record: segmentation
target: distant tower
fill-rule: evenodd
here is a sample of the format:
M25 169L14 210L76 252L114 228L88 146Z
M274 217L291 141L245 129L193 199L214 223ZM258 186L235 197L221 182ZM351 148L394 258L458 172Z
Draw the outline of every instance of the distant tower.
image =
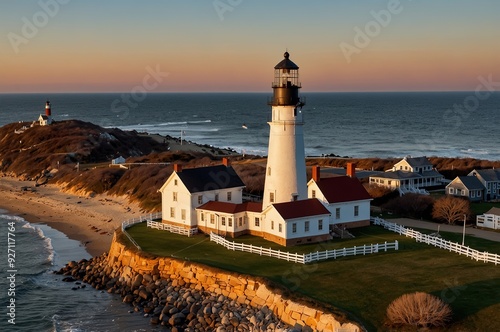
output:
M51 116L51 108L50 101L46 101L45 110L45 114L40 114L39 118L38 120L40 125L43 126L49 125L53 123L53 120Z
M270 127L269 145L263 202L263 210L270 204L297 200L307 199L307 191L303 128L303 117L301 109L305 102L299 98L298 92L301 87L298 72L299 67L289 59L289 52L284 52L284 59L274 67L273 97L269 103L272 107L272 120L268 123Z
M51 116L51 108L50 101L47 100L46 102L45 111L45 115L50 118Z

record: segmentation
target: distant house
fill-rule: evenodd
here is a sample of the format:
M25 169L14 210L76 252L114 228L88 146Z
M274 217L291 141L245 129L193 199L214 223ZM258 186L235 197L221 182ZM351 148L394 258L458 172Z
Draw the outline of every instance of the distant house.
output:
M476 177L470 176L458 176L451 182L447 185L445 190L446 194L459 197L463 197L467 198L471 201L479 201L484 200L485 187Z
M114 159L112 159L112 163L113 165L117 164L121 164L125 163L126 159L124 157L120 156Z
M498 200L500 199L500 170L496 169L485 169L477 170L475 169L469 173L468 176L474 177L478 179L482 183L485 188L485 198L483 198L487 201Z
M51 124L52 122L52 118L49 116L41 114L38 119L39 125L42 126L46 126Z
M482 227L489 228L497 230L500 229L500 208L494 207L482 215L478 215L476 220L476 224L478 227Z
M370 225L370 202L372 199L362 184L355 176L355 170L351 163L347 170L347 176L337 176L326 178L321 178L318 165L313 168L312 177L308 184L308 197L318 199L323 203L330 213L330 219L329 224L350 228Z
M425 156L416 158L408 157L404 158L393 166L392 169L388 170L384 173L375 175L369 177L370 184L378 185L392 189L398 189L401 194L408 193L418 193L427 194L427 192L424 188L435 186L443 185L444 177L440 173L435 170L429 160Z

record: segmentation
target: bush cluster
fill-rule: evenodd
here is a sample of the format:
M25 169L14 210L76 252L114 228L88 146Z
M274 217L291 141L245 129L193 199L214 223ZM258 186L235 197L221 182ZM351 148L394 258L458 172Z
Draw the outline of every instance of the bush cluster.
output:
M387 311L388 324L392 326L436 327L444 327L451 321L452 315L452 311L449 305L444 302L439 298L430 294L422 292L416 292L411 294L405 294L395 300L388 306Z

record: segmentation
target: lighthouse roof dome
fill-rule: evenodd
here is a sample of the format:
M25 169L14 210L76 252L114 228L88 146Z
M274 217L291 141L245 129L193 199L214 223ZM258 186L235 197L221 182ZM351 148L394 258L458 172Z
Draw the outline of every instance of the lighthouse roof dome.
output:
M293 62L289 59L289 54L290 53L286 52L284 54L284 59L275 66L274 69L299 69L299 67Z

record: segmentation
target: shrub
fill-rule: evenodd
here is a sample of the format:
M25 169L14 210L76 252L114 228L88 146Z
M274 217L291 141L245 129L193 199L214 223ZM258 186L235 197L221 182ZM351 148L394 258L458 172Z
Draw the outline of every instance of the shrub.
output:
M416 292L411 294L404 294L392 302L387 309L387 315L390 325L395 326L402 326L407 325L417 327L441 327L446 326L451 319L452 315L452 311L448 304L447 304L437 297L427 293L420 292Z
M410 193L400 197L398 196L390 200L385 204L382 207L386 210L392 211L402 216L413 218L429 218L431 217L434 200L432 197L426 195L414 194Z

